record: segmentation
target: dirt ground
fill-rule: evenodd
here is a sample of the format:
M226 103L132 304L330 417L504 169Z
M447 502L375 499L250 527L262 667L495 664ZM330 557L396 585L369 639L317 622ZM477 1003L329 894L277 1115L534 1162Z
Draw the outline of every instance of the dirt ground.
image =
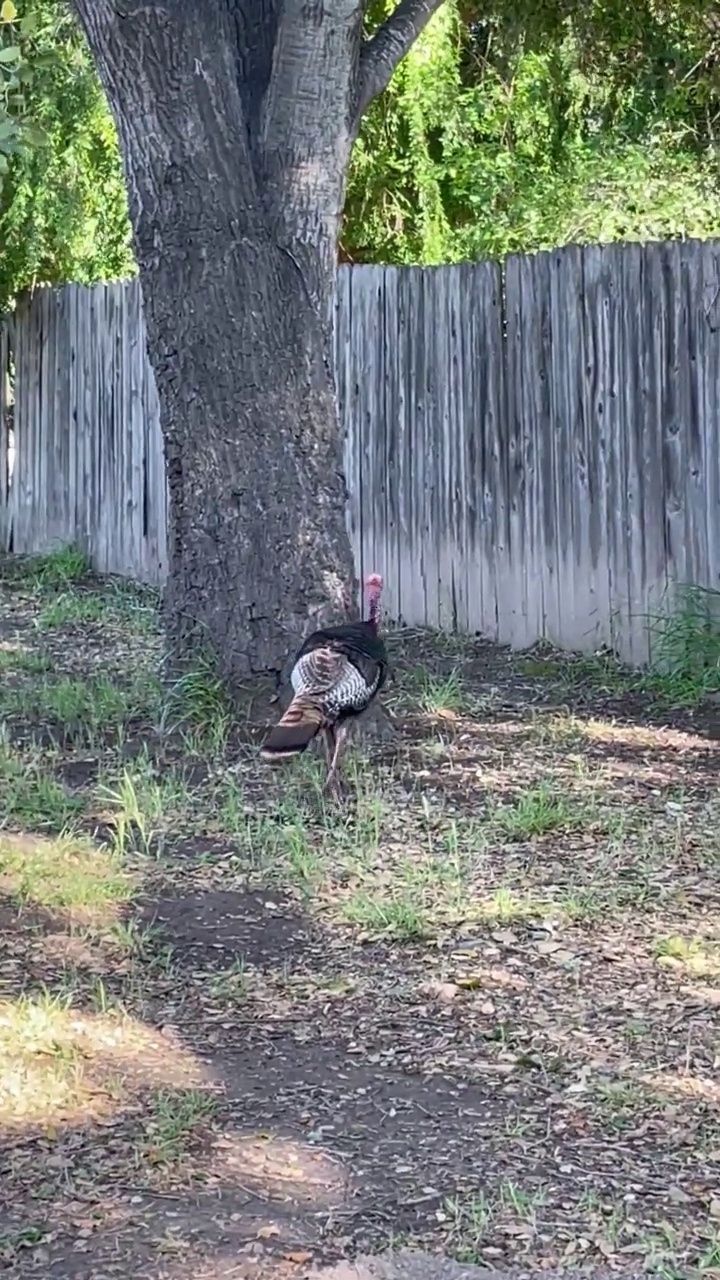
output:
M720 797L720 707L667 680L638 680L607 658L575 660L544 650L515 655L487 643L401 629L389 633L394 675L386 700L396 725L395 741L356 744L346 763L343 807L322 803L319 759L270 770L257 759L255 717L232 712L210 670L201 669L169 689L158 680L161 649L153 598L121 584L93 580L70 551L38 563L0 567L0 1270L17 1277L303 1277L322 1265L405 1245L481 1267L720 1276Z

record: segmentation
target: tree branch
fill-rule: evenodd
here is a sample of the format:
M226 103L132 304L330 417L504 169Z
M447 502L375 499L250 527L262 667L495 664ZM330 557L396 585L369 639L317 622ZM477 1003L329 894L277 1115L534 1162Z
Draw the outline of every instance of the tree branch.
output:
M363 45L360 56L359 79L356 119L357 123L375 97L386 88L397 65L408 52L442 2L442 0L401 0L396 9L368 41Z

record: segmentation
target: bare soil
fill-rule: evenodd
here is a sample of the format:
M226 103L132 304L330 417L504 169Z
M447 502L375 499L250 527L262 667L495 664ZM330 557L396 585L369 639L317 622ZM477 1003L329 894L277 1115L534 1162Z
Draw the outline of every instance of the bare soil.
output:
M395 676L386 699L396 730L394 741L359 741L345 766L347 799L341 808L322 804L316 760L271 772L257 759L258 720L229 710L207 672L169 696L155 683L160 644L149 598L93 579L54 588L6 566L0 602L0 720L5 724L0 790L0 1042L20 1064L0 1100L0 1262L11 1277L305 1277L312 1268L403 1245L489 1268L720 1276L720 954L719 715L713 703L678 708L607 661L574 661L548 651L516 655L487 643L400 629L390 635ZM89 872L74 846L60 844L66 884L32 868L61 832L98 850Z

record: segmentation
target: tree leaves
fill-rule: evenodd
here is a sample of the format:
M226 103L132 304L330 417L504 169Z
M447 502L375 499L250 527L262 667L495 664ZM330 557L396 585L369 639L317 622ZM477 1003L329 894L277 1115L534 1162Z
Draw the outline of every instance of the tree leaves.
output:
M374 104L363 123L351 167L342 243L345 256L356 261L427 262L502 255L551 247L566 241L713 235L720 231L720 210L714 164L715 133L720 112L720 84L716 71L720 32L709 0L690 0L682 7L664 0L621 6L614 0L492 0L489 7L470 0L448 0L419 45L399 67L385 96ZM380 23L391 0L374 0L368 11L368 30Z
M5 43L4 32L0 29L0 195L2 191L2 181L9 167L8 157L16 149L19 133L19 124L10 111L10 105L13 92L18 88L21 57L21 51L18 45L11 42ZM7 28L13 23L17 15L17 10L12 0L3 0L0 10L0 28Z
M131 274L133 268L126 195L115 131L100 85L73 14L61 0L12 0L13 23L0 23L0 239L4 248L0 261L0 311L18 291L36 280L53 283L69 280L91 283L106 277ZM8 2L4 0L0 15L10 14Z

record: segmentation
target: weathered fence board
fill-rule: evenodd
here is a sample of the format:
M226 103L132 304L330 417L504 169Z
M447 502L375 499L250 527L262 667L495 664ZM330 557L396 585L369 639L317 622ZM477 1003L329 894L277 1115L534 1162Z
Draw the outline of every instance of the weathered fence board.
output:
M355 267L340 270L336 311L337 386L345 444L349 528L359 574L379 570L385 578L387 612L402 621L484 634L521 647L543 636L569 648L589 650L610 643L634 660L647 656L646 618L675 581L720 588L720 246L716 242L570 248L499 262L430 268ZM166 572L167 494L156 388L146 355L140 288L136 280L90 288L42 289L22 300L13 319L0 326L0 546L27 553L77 540L99 569L161 584ZM14 467L9 442L5 369L14 363Z
M7 541L5 527L9 511L10 442L10 408L9 401L10 379L10 322L4 324L0 323L0 547L5 546Z
M166 568L166 492L162 441L154 380L147 360L140 293L136 280L88 289L71 284L59 290L41 289L19 303L13 322L15 460L9 495L0 493L2 545L17 552L43 551L72 540L82 544L100 571L131 576L144 581L161 582ZM0 331L8 342L7 326Z

